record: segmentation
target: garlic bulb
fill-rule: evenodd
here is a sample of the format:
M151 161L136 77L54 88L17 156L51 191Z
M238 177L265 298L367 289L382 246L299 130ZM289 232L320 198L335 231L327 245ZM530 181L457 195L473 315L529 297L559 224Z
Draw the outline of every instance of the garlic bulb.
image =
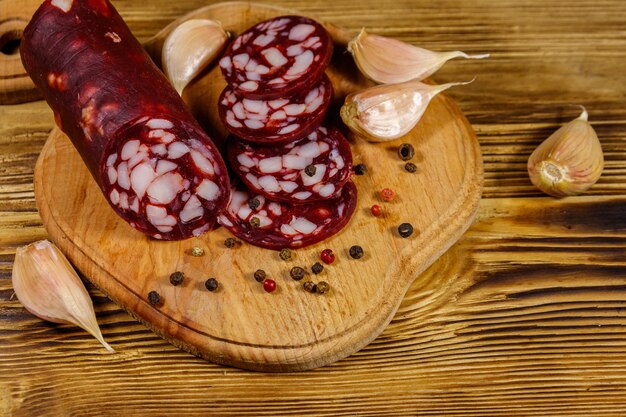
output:
M42 319L57 323L67 323L79 326L91 334L110 352L115 352L104 340L97 323L91 299L82 282L68 261L56 246L47 240L43 240L17 249L12 272L12 281L14 290L19 300L29 312Z
M348 127L355 133L365 136L369 141L376 142L390 141L405 135L418 123L433 97L452 86L467 84L471 82L450 83L441 85L429 85L416 80L398 84L379 85L348 95L340 111L341 118Z
M435 52L414 46L401 41L377 35L370 35L363 29L356 38L349 42L348 49L352 54L358 67L363 74L377 83L384 84L400 83L411 80L422 80L433 74L449 60L458 57L470 59L481 59L489 57L489 54L475 55L469 55L461 51L443 52Z
M596 133L588 121L588 112L581 106L583 110L578 118L561 127L535 149L528 161L528 173L533 184L542 191L555 197L562 197L580 194L597 182L603 170L604 160L602 149Z
M229 37L219 22L205 19L193 19L184 22L171 31L164 43L162 51L162 61L164 72L180 95L186 85L190 82L219 55L225 46Z

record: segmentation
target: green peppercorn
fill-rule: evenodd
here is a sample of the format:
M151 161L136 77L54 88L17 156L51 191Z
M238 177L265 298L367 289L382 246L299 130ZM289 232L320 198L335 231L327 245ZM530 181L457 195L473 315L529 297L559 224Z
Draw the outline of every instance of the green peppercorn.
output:
M290 274L291 278L297 281L299 281L303 278L305 274L305 270L298 266L296 266L291 269Z
M308 292L313 293L315 293L317 290L317 286L314 282L310 281L307 281L303 283L303 289Z
M250 220L250 225L255 228L261 227L260 226L260 219L257 217L252 217Z
M285 261L288 261L292 259L292 253L290 249L286 248L281 250L280 249L279 256L280 258Z
M249 208L253 210L256 210L260 205L260 201L256 196L248 201Z
M148 294L148 299L149 303L153 306L157 306L161 304L162 302L161 298L158 292L156 291L150 291Z
M366 165L361 163L353 166L353 172L357 175L363 175L367 173L367 167Z
M218 289L219 284L216 278L210 278L205 282L205 286L207 290L212 292Z
M314 274L318 274L322 272L324 268L322 264L318 262L316 262L316 263L312 265L311 269Z
M239 241L233 237L230 237L224 241L224 246L226 246L228 248L234 248L239 242Z
M409 223L403 223L398 226L398 231L401 237L406 238L412 235L413 233L413 226Z
M319 294L323 294L327 293L330 289L330 287L328 283L324 281L319 281L321 282L317 283L317 293Z
M407 161L411 159L412 159L415 153L414 147L410 144L408 143L404 143L399 146L398 151L398 155L402 161Z
M359 259L363 257L364 256L364 252L362 247L358 245L353 245L355 246L350 247L349 252L350 256L354 259Z
M417 167L414 163L410 162L407 162L404 167L406 171L410 173L414 173L417 171Z
M197 257L203 256L205 252L204 253L204 249L200 247L195 246L191 248L190 253L192 256Z
M305 167L304 171L307 176L312 177L315 175L316 171L316 166L312 164L310 164Z
M183 283L184 279L184 273L177 271L170 275L169 280L172 285L177 286Z
M264 270L260 269L259 269L254 272L254 279L259 283L264 281L266 277L266 274Z

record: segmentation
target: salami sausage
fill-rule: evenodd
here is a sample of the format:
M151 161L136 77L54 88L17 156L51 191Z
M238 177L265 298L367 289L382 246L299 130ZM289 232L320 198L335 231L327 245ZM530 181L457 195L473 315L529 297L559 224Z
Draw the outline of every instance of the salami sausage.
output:
M139 231L159 239L176 240L199 235L213 226L229 198L230 187L225 165L215 145L197 123L169 82L153 63L108 0L46 0L36 12L24 32L21 47L22 62L54 112L57 124L69 136L109 203L117 213Z
M294 92L308 89L320 79L332 56L333 46L329 35L321 25L313 20L302 16L281 16L257 24L243 33L230 44L219 64L228 84L241 95L251 98L259 98L266 99L288 97Z
M278 147L252 145L234 138L229 141L228 158L231 167L239 176L248 188L273 200L295 204L299 204L332 198L339 193L344 185L350 178L352 169L352 158L349 143L336 128L320 127L306 137L298 141Z
M251 244L271 249L279 250L285 248L300 248L319 242L339 232L348 223L356 208L357 196L356 188L352 182L348 182L343 188L341 192L335 199L320 201L308 204L290 206L269 200L262 196L253 194L243 188L231 190L231 198L226 210L219 217L219 222L237 237Z
M242 139L259 144L270 144L283 143L304 137L310 133L321 124L332 99L333 92L330 80L324 75L320 81L313 88L297 93L291 97L267 100L261 99L250 99L239 95L232 88L228 87L223 91L218 101L219 113L222 121L229 132Z

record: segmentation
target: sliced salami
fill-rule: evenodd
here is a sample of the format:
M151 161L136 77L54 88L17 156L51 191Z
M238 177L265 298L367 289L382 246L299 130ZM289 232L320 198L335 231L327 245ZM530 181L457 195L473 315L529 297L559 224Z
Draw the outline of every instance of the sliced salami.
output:
M298 93L290 97L267 100L246 98L238 94L231 87L227 87L222 93L218 101L219 114L226 128L233 134L241 139L260 144L270 144L284 143L307 135L320 125L331 102L333 93L332 84L326 75L312 88Z
M116 213L138 230L159 239L176 240L198 235L211 228L228 200L230 188L225 165L216 147L196 122L177 93L152 61L108 0L46 0L38 9L24 32L21 44L22 62L54 112L57 125L69 136L105 197Z
M337 233L347 225L356 208L357 196L356 186L349 181L343 188L341 192L335 199L315 202L303 205L287 205L272 201L241 188L231 190L231 199L224 213L219 216L219 222L237 237L251 244L271 249L296 248L304 247L321 241Z
M241 95L251 98L269 99L274 98L287 97L296 91L308 89L320 79L331 58L333 49L332 41L324 28L314 20L300 16L281 16L259 23L238 36L229 46L219 64L227 82Z
M332 198L338 194L351 175L352 167L352 158L349 144L337 128L320 127L305 138L282 146L261 146L249 144L236 138L229 140L228 157L231 167L251 190L274 200L295 204L299 204Z

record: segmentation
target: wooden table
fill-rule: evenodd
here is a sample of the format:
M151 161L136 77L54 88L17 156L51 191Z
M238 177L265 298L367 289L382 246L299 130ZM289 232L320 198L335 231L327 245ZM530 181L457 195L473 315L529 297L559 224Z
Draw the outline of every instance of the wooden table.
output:
M473 53L492 52L489 61L453 61L434 77L441 82L478 78L472 85L450 91L477 131L485 163L485 191L479 215L469 233L426 272L425 278L442 282L428 294L412 287L389 328L367 348L339 363L309 372L289 374L263 374L213 365L181 351L155 336L95 290L91 289L103 334L119 353L110 355L89 336L77 328L46 323L30 315L12 295L11 270L16 247L47 237L35 207L32 178L36 158L53 125L52 113L44 102L0 106L0 414L9 416L256 415L413 415L584 416L626 414L626 215L626 3L620 0L584 1L476 0L415 1L275 0L278 5L298 9L355 31L361 27L435 50L459 49ZM576 104L585 104L605 150L606 166L601 180L585 196L556 200L542 195L531 186L526 173L526 160L533 149L558 126L578 115ZM145 40L180 15L206 4L203 0L122 0L114 2L140 40ZM35 1L3 0L0 8L14 1L32 8Z

